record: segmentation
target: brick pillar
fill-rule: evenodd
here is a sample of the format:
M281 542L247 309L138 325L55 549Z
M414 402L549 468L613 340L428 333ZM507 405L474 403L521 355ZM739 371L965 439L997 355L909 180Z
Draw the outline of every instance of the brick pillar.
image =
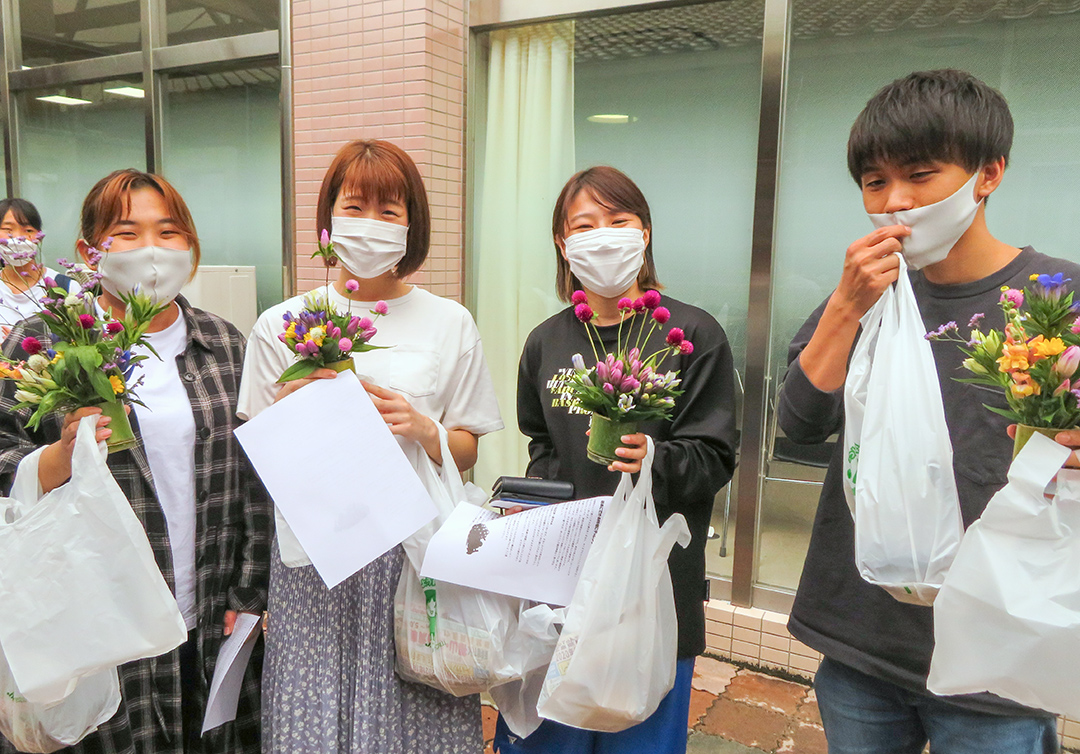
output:
M460 300L463 293L465 86L467 25L466 0L295 0L292 8L295 148L296 152L296 248L298 293L323 284L325 272L309 258L316 245L315 211L321 179L340 145L356 138L380 138L401 146L415 160L427 186L432 216L432 244L425 267L411 279L435 293Z

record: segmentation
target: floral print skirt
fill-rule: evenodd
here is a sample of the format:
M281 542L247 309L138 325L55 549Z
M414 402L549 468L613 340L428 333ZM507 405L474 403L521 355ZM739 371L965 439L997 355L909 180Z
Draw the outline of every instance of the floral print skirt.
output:
M477 754L483 749L479 696L457 698L429 687L404 681L395 673L394 598L405 555L399 545L333 589L328 589L312 566L284 567L275 545L272 564L262 701L264 754Z

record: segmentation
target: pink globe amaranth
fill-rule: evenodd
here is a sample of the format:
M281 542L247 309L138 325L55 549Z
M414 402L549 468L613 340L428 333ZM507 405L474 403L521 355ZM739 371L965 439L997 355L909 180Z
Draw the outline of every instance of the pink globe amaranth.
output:
M35 355L41 352L44 349L41 343L36 337L29 336L24 338L21 344L22 349L29 355Z
M646 308L650 310L654 310L661 304L661 296L658 291L651 289L645 292L642 297L642 301Z
M632 309L637 313L645 312L646 308L645 304L642 298L637 298L632 303Z
M689 355L693 353L694 348L692 342L685 340L679 344L679 350L682 355Z
M352 340L349 338L341 338L338 343L338 346L340 350L347 353L347 352L351 351L353 344Z
M110 321L106 326L106 331L111 334L117 334L124 330L123 324L117 321Z
M633 309L633 303L631 299L627 297L619 298L617 305L618 310L623 311L627 311Z
M680 328L672 328L668 333L666 337L666 342L672 346L677 346L682 343L685 339L684 331Z
M345 282L345 286L346 290L351 293L355 293L359 287L358 281L351 279Z
M594 313L591 307L585 303L578 303L575 308L575 316L583 323L588 324L593 319Z
M375 305L374 310L376 314L381 315L388 315L388 304L384 301L378 301Z
M79 323L82 328L87 330L92 328L95 323L95 319L92 315L88 314L80 314L78 318Z
M577 290L573 292L571 299L571 303L575 305L586 304L588 300L587 296L583 290Z
M653 319L658 323L662 325L669 321L670 317L670 311L665 307L656 307L652 314Z

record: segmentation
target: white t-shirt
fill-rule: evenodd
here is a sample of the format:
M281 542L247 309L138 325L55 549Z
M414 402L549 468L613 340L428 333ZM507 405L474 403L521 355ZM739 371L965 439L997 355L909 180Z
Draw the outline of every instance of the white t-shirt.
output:
M44 288L43 281L45 277L57 278L58 272L46 267L41 280L25 292L14 293L6 283L0 280L0 326L5 337L11 326L39 312L41 308L39 301L44 294ZM73 281L68 292L74 292L79 290L78 284Z
M365 380L403 395L415 409L449 429L465 429L478 436L501 429L503 424L476 326L467 308L415 286L406 295L386 301L390 313L374 322L378 331L370 344L393 347L353 355L356 371ZM250 419L272 404L280 388L276 382L286 368L295 361L295 356L277 336L284 331L283 314L290 311L297 314L304 306L305 293L266 310L256 322L248 342L237 412L242 419ZM307 561L279 512L276 517L282 560L288 565L301 565ZM350 311L350 301L331 286L316 288L316 295L327 295L339 312ZM376 302L351 302L351 312L359 316L369 316Z
M134 406L159 502L165 514L173 559L176 599L188 629L194 629L196 622L196 584L195 548L196 520L194 444L196 427L193 410L175 359L186 350L188 335L186 323L181 313L173 324L161 331L147 334L147 339L160 356L161 361L146 349L135 349L136 354L143 353L150 357L140 362L144 383L135 391L147 407ZM137 379L141 370L137 368L135 374Z

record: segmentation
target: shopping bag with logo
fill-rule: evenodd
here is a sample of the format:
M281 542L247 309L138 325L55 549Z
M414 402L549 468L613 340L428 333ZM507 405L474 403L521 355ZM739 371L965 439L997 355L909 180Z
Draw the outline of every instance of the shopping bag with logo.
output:
M0 523L0 643L21 696L31 702L46 704L60 701L72 693L80 679L140 658L155 657L180 645L187 638L187 630L174 598L157 565L143 527L110 472L94 439L96 416L82 419L73 448L71 480L29 505L22 501L21 515L13 521Z
M407 555L395 597L395 626L396 666L399 676L459 696L483 692L494 686L522 678L526 672L547 663L555 646L547 628L557 619L557 612L521 599L420 577L419 572L431 537L459 504L479 504L486 498L481 491L478 500L472 501L452 460L445 429L439 426L443 466L438 468L420 447L406 449L418 474L439 512L435 520L402 543Z
M1080 662L1080 470L1059 470L1071 451L1036 433L1013 462L1006 485L990 500L982 516L968 530L934 606L935 646L927 687L936 694L964 694L988 691L1024 705L1080 719L1080 687L1076 678ZM1056 494L1048 498L1043 491L1057 473Z
M862 319L862 331L854 348L845 385L844 490L854 518L857 567L865 581L880 586L901 602L932 605L964 535L952 461L952 450L935 362L902 256L898 282L888 288Z
M78 743L116 713L121 700L120 688L116 668L103 670L81 679L71 694L60 701L47 705L28 702L15 683L6 659L0 649L0 733L20 752L31 754L47 754Z
M686 548L691 538L684 516L675 513L659 526L652 494L653 440L649 438L637 485L625 472L602 520L588 554L539 697L537 711L541 717L579 728L612 732L623 730L648 718L675 683L678 626L667 559L676 542Z

